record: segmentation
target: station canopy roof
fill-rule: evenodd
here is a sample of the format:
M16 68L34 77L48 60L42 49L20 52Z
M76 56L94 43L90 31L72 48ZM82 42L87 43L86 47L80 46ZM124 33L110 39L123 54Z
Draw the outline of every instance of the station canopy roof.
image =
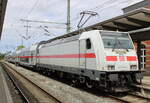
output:
M7 2L7 0L0 0L0 38L1 38L3 26L5 14Z
M136 10L135 10L122 15L105 21L89 26L82 29L80 31L84 31L85 29L85 31L98 29L102 30L106 30L119 31L129 32L131 36L134 41L141 40L150 40L150 9L148 8L141 8ZM71 32L68 34L67 34L54 38L55 39L65 38L66 37L78 34L79 33L79 30Z

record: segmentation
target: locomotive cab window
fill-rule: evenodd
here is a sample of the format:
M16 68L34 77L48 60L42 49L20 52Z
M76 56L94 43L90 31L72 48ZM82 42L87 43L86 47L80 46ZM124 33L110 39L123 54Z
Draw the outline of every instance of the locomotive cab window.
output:
M91 49L91 43L90 39L86 39L86 49Z

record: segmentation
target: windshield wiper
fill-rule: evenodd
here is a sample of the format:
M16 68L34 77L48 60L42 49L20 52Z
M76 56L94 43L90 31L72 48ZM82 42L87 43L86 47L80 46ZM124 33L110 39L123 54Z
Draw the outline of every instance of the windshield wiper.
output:
M113 52L117 44L117 38L115 38L115 43L112 49Z
M124 48L124 47L120 41L119 39L118 41L120 45L123 49L126 49L127 53L129 51L128 48Z
M115 48L119 43L120 47L122 47L123 48L127 50L125 51L130 51L126 48L124 48L125 47L121 44L120 40L119 40L116 38L114 46L112 50L113 52Z

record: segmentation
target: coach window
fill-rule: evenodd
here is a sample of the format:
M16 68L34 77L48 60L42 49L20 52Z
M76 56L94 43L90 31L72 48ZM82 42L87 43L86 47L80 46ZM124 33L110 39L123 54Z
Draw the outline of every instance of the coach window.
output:
M86 39L86 49L91 49L91 43L90 39Z

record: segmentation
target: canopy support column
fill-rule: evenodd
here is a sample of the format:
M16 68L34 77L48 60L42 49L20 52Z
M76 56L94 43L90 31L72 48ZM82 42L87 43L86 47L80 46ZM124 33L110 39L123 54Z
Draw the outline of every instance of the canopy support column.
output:
M142 44L141 41L137 41L137 52L138 58L139 70L141 70L141 48Z

